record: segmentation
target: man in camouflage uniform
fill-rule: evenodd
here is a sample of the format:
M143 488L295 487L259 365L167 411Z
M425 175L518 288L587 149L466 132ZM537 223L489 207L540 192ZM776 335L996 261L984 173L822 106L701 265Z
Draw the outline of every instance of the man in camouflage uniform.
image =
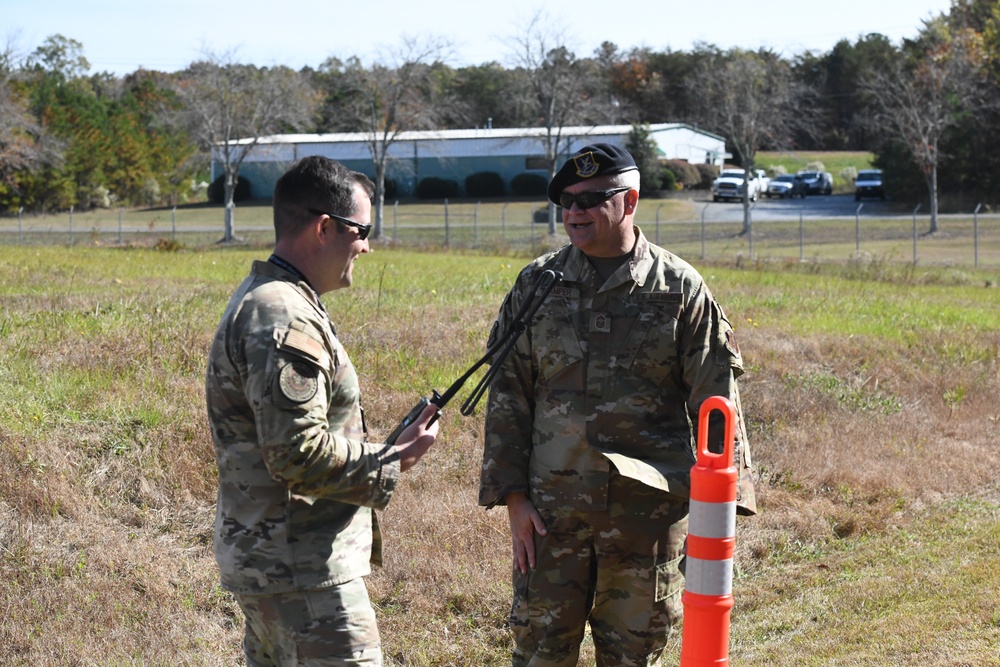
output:
M324 157L307 157L296 163L278 180L274 193L275 248L268 262L256 261L228 304L211 347L206 380L206 401L217 457L219 480L214 546L223 586L234 594L246 616L244 648L249 667L280 665L382 665L380 637L363 578L370 573L370 562L380 563L379 534L373 511L387 506L401 472L415 464L436 439L437 425L429 425L433 404L392 445L367 443L357 375L319 297L326 292L350 286L354 259L367 251L373 185L368 178Z
M491 338L507 328L530 293L540 272L551 268L563 275L502 365L489 393L479 504L486 506L507 505L512 535L514 596L510 622L515 641L514 667L575 667L585 627L589 622L599 667L656 665L673 628L682 615L683 578L680 567L687 530L690 467L694 466L699 406L715 394L729 398L737 408L734 462L739 471L738 512L756 513L749 452L736 383L744 368L731 326L700 275L685 261L650 243L633 222L639 195L639 176L632 156L614 145L598 144L581 148L558 172L548 187L548 197L563 207L563 223L571 243L532 262L521 272L501 308ZM712 451L720 451L723 426L716 418L709 427Z

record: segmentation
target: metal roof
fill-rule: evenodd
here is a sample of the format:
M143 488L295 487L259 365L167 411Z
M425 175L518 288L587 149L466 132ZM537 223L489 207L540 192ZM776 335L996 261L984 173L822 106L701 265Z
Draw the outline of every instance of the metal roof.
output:
M544 137L548 129L543 127L532 128L485 128L450 130L404 131L394 136L393 141L473 140L533 138ZM280 134L261 137L257 140L257 144L334 143L347 143L368 142L371 137L371 132L353 132L349 133L304 134ZM632 129L632 125L597 125L595 126L565 126L560 129L560 137L565 138L580 136L628 134ZM681 123L663 123L646 125L651 134L671 130L686 130L724 141L724 137ZM241 145L253 143L252 137L232 141L231 143Z

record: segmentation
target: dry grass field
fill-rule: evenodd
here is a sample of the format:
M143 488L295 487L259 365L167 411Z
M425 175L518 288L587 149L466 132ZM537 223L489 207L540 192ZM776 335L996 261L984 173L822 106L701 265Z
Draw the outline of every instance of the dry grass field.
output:
M1000 567L1000 294L994 274L965 268L918 268L885 263L753 262L708 264L695 261L733 320L749 369L741 384L758 478L759 517L739 520L731 656L733 666L838 665L946 667L1000 665ZM7 666L89 665L240 665L241 615L218 583L211 547L215 471L201 388L206 350L226 301L254 258L267 257L266 247L177 249L0 245L0 480L0 664ZM508 664L509 547L505 514L476 507L482 415L460 416L462 393L445 411L438 443L403 482L382 518L388 562L370 578L388 665L486 667ZM359 372L373 438L384 436L420 395L443 389L480 355L499 302L527 257L469 252L420 252L378 246L357 262L354 288L324 298ZM663 664L677 664L679 634Z

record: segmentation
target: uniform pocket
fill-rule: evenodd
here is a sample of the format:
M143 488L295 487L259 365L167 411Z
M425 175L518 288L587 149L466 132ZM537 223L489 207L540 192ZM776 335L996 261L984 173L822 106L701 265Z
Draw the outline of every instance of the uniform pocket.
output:
M583 360L583 350L572 322L566 313L557 311L535 321L530 332L531 338L531 347L538 369L539 378L543 383L551 381L562 372Z
M532 652L538 644L541 638L535 631L538 623L532 623L529 604L529 589L532 571L524 575L515 567L513 571L513 593L512 604L509 619L509 627L514 636L516 645L522 650Z
M671 304L646 304L637 318L620 355L619 364L628 369L635 376L646 378L656 384L664 382L676 368L677 354L678 306Z
M684 578L680 571L679 566L683 556L679 556L669 561L656 565L655 601L659 602L678 595L683 591L684 585Z

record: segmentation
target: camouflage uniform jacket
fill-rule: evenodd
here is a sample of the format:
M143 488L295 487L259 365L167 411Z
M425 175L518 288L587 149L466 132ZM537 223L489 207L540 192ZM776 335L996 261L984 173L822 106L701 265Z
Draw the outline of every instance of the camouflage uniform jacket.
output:
M381 509L388 503L399 477L399 464L387 446L365 443L358 377L317 295L305 282L273 264L255 260L250 274L231 297L211 347L206 378L206 403L217 456L219 479L214 546L223 586L239 594L272 594L339 584L370 573L370 562L380 562L380 540L371 508Z
M490 338L505 330L543 269L562 271L563 276L514 347L491 385L487 411L479 503L488 507L501 503L509 492L526 492L537 508L575 511L608 509L609 479L618 473L676 498L689 498L690 471L695 459L699 407L705 399L716 394L730 398L737 410L733 461L739 472L737 511L743 514L756 513L750 458L736 380L743 372L743 363L731 326L697 271L683 260L653 244L636 227L638 236L633 255L603 285L585 255L570 244L534 261L521 272L501 308Z

